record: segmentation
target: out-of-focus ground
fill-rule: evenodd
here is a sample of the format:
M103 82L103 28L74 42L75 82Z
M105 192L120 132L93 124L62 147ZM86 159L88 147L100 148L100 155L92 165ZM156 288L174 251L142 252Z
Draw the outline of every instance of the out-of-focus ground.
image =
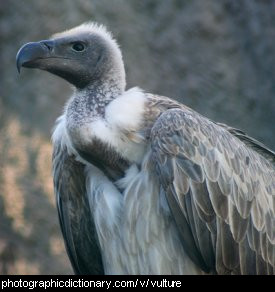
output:
M71 91L70 86L64 81L45 72L33 70L22 70L20 77L16 71L15 60L16 52L24 43L48 38L51 34L74 26L86 21L97 21L108 26L121 45L126 66L128 87L139 86L148 91L178 99L201 113L216 121L223 122L245 131L274 149L275 143L275 1L245 0L171 0L167 1L149 0L58 0L36 1L0 0L0 181L0 274L70 274L72 270L68 261L59 229L51 176L51 149L50 138L53 125Z

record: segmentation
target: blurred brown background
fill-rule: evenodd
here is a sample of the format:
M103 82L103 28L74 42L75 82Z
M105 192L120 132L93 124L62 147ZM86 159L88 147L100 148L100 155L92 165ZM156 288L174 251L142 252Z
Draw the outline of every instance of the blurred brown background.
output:
M32 70L22 70L20 77L16 71L15 62L16 52L23 43L48 38L51 34L91 20L107 25L121 44L127 71L128 88L137 85L148 91L176 98L212 119L240 128L274 149L275 141L275 1L261 0L169 0L164 1L154 0L46 0L0 0L0 192L0 274L65 274L72 273L64 248L58 224L52 185L51 170L51 149L50 138L53 125L71 91L70 86L63 81L45 72Z

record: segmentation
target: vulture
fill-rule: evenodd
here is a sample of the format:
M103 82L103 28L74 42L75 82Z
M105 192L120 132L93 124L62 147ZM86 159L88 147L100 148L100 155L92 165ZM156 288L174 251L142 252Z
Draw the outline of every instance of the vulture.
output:
M27 43L17 52L16 63L19 73L21 67L42 69L63 78L73 86L73 93L66 103L63 114L58 118L53 134L53 176L59 220L68 256L76 274L256 274L275 274L275 153L260 142L247 135L242 131L210 120L188 107L170 98L148 93L137 87L126 90L124 63L119 45L105 26L89 22L41 41Z

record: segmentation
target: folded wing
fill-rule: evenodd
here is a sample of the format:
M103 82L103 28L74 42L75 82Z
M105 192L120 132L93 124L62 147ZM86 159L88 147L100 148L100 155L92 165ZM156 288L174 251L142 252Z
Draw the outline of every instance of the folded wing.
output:
M183 246L192 260L206 272L216 272L220 274L275 274L275 173L274 154L262 145L257 145L262 148L257 152L256 142L246 137L244 133L239 133L242 137L238 137L238 130L230 131L221 125L216 124L189 109L169 109L159 117L152 130L151 137L152 162L154 166L155 173L164 191L173 216L182 239Z
M98 240L88 201L86 190L86 179L84 169L85 165L77 161L76 162L74 155L69 155L66 148L61 146L59 142L54 142L53 165L53 170L55 193L60 224L65 243L66 249L73 267L75 274L104 274L100 250L99 249Z

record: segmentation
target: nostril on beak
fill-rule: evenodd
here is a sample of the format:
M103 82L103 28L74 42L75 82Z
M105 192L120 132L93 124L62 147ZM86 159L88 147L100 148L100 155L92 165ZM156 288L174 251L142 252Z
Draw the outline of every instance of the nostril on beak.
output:
M41 41L40 43L41 43L50 51L52 51L54 46L54 42L49 40L45 41Z

